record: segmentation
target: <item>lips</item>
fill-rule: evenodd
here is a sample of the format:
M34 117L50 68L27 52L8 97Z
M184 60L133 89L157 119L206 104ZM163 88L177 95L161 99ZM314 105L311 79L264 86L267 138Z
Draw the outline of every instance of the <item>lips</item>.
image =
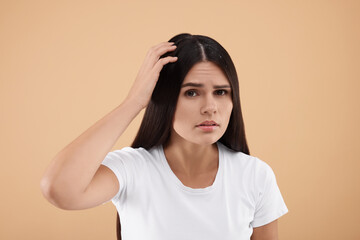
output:
M196 126L220 126L214 121L205 121L203 122Z

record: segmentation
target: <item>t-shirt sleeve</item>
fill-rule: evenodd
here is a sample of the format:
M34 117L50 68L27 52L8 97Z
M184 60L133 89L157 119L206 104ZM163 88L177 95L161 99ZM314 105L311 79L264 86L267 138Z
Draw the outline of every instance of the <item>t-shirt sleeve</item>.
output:
M114 197L110 200L114 203L120 200L121 196L123 195L127 188L129 180L129 166L127 166L129 162L127 158L129 158L129 154L126 153L126 148L125 148L121 150L116 150L112 152L109 152L104 159L101 164L107 167L111 170L113 171L117 178L120 186L118 191Z
M288 212L288 209L284 201L277 183L275 175L271 167L266 163L260 160L261 166L258 170L256 174L256 178L255 187L259 191L256 191L256 205L255 209L254 218L251 223L252 227L257 227L265 225L277 219Z

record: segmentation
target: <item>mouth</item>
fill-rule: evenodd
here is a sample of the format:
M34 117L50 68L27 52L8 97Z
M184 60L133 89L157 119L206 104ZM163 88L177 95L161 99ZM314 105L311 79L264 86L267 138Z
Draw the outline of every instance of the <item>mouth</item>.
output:
M206 132L210 132L219 127L217 126L219 125L199 125L196 127Z
M198 127L208 127L215 126L219 126L219 124L218 124L214 121L205 121L200 124L195 126Z
M212 131L216 128L219 127L219 123L218 125L215 121L206 121L198 125L196 125L196 127L206 132Z

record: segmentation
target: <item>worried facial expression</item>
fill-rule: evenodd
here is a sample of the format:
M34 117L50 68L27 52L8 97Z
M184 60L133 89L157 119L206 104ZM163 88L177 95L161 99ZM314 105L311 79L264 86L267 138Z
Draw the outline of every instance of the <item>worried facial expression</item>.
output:
M227 128L231 114L233 106L231 94L232 89L226 76L220 68L215 64L211 62L201 62L194 65L187 74L182 84L179 95L173 121L172 138L175 134L175 139L185 140L197 144L212 144L219 140L225 132Z

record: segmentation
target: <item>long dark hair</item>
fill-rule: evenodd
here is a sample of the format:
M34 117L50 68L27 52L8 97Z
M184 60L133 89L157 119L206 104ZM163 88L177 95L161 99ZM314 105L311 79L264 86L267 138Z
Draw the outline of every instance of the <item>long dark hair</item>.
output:
M214 63L223 70L229 81L231 86L233 107L228 126L224 134L218 141L234 151L250 154L246 139L243 119L242 115L240 102L238 78L235 67L227 51L216 41L209 37L201 35L192 35L187 33L183 33L175 36L168 41L174 42L177 47L175 51L168 52L160 57L173 56L177 56L178 60L173 63L169 63L164 66L160 73L158 81L155 87L150 101L147 107L138 132L131 146L131 147L136 148L142 147L148 150L154 146L163 145L169 140L172 126L172 121L175 111L181 85L186 75L195 64L200 62L209 61ZM117 239L121 240L121 227L119 215L117 213Z

